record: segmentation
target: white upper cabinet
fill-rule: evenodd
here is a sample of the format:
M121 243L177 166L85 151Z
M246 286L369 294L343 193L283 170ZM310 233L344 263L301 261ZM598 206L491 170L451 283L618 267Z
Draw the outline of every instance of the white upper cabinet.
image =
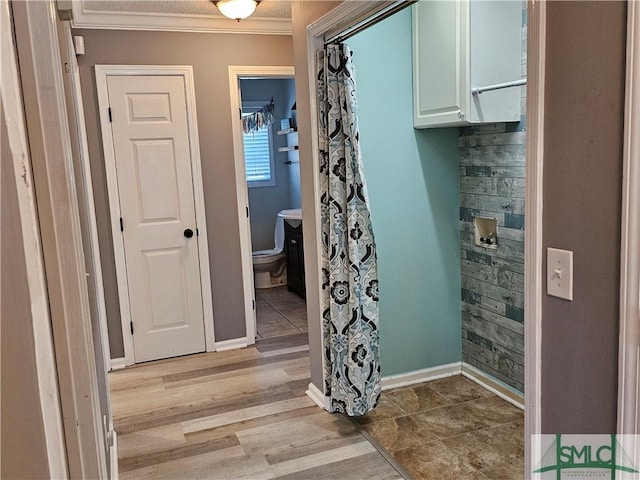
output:
M522 46L522 2L518 0L499 1L479 0L422 0L413 6L413 45L414 127L419 128L454 126L486 123L520 121L520 86L473 93L473 89L521 80Z

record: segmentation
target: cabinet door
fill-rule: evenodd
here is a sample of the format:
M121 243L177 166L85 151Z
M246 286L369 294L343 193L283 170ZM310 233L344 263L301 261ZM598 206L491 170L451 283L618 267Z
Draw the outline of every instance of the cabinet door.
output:
M468 43L469 4L467 0L439 0L435 1L421 1L413 6L414 125L415 127L444 126L464 123L467 98L468 73L467 69L469 52Z
M470 75L472 88L505 83L521 79L522 73L522 3L517 1L491 0L471 1L470 8L470 32L469 43L471 51ZM467 117L472 123L520 121L520 107L521 87L513 87L499 90L488 91L478 95L472 95Z

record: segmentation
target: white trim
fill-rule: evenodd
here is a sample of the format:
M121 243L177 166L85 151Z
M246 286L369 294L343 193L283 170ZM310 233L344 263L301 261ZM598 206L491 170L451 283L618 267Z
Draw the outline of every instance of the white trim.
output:
M239 337L239 338L222 341L215 343L215 351L219 352L221 351L225 351L243 348L247 347L249 345L247 337Z
M125 368L127 365L125 357L121 357L119 358L115 358L110 360L110 371L119 370Z
M527 51L527 143L526 166L525 239L525 328L524 334L525 344L525 472L532 472L532 452L540 447L532 443L534 438L538 441L542 432L541 375L543 264L543 186L545 71L546 41L546 1L530 0L528 4Z
M403 387L415 384L421 383L461 374L461 362L453 362L455 363L446 364L399 374L382 377L381 382L383 391L395 388Z
M525 408L524 401L524 396L499 380L471 365L462 361L461 375L473 381L487 390L522 410Z
M401 2L393 0L376 2L345 1L315 21L307 27L307 32L314 38L332 38L347 30L353 26L371 17L380 11L390 6Z
M308 390L305 391L305 394L313 400L316 405L325 410L330 411L330 401L329 397L325 396L324 392L317 388L313 383L309 383Z
M334 11L340 7L346 8L347 3L343 3L329 12L314 23L307 27L307 60L310 101L312 160L313 188L313 209L311 215L308 208L303 208L303 224L315 224L315 237L305 234L306 242L310 243L316 251L316 273L318 289L314 291L307 290L306 294L308 311L318 306L318 314L310 318L319 318L320 324L320 343L314 351L320 352L318 359L321 363L323 375L321 383L323 394L325 385L324 380L327 376L326 367L322 352L324 352L321 323L324 300L321 287L323 283L322 272L322 265L323 259L321 249L322 242L321 237L322 228L321 224L320 187L319 162L319 137L317 125L318 118L317 91L316 52L323 48L324 32L323 22L329 21L332 12L335 22L341 17ZM310 269L305 265L305 275L310 275ZM305 264L309 261L309 255L305 255ZM306 182L301 179L301 190ZM360 3L364 6L365 2L352 2L353 4ZM311 296L315 296L315 302L311 300ZM312 356L311 361L315 360Z
M239 230L243 284L243 295L245 307L246 342L250 345L255 344L256 328L256 321L254 305L255 297L250 225L248 192L244 154L243 133L239 114L242 105L239 80L243 78L293 78L296 74L293 66L228 66L230 94L231 116L230 120L232 127L236 188L237 211L239 223Z
M265 34L280 35L292 35L291 19L285 18L250 17L238 23L221 15L181 14L171 13L149 12L101 11L86 8L84 1L72 1L72 8L73 17L72 24L73 28L80 28L110 30L129 30L207 33Z
M126 75L171 75L182 76L184 80L190 145L196 223L199 231L198 247L206 352L215 351L215 340L210 270L204 198L198 135L193 70L191 66L118 65L96 65L95 70L100 122L101 126L109 202L119 298L125 359L127 366L135 363L133 341L129 326L131 321L129 294L126 273L123 238L120 231L119 219L121 218L112 130L108 115L109 103L107 85L107 76Z
M638 411L640 396L640 205L640 138L637 134L640 122L640 7L636 1L629 1L627 5L627 40L625 121L623 162L622 233L621 258L619 366L618 403L618 433L635 435L640 433Z
M8 2L4 1L0 3L0 43L2 62L0 82L2 86L0 93L3 114L7 125L9 148L11 152L20 213L20 226L22 233L31 311L37 379L49 473L50 477L64 479L68 477L65 442L58 387L56 361L54 352L42 250L29 152L22 107L22 94L18 75L14 40L12 35L11 18Z
M110 448L110 456L109 460L110 462L110 466L111 480L119 480L118 452L118 437L117 432L114 430L112 422L110 425L110 433L112 441Z
M76 123L75 127L79 145L80 163L81 168L79 172L84 188L81 193L83 202L86 208L87 219L90 241L88 246L93 275L87 285L94 290L97 312L97 318L101 340L103 357L105 369L110 362L110 350L103 280L103 276L98 238L98 234L89 153L80 76L71 29L67 23L64 29L70 68L71 99L74 107Z

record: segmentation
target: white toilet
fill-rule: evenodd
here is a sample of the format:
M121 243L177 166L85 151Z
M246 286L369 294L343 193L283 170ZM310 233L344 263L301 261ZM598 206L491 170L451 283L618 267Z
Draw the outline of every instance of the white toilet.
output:
M270 288L285 285L286 283L286 269L285 254L283 253L284 241L284 217L279 212L276 219L274 236L275 248L271 250L261 250L252 252L253 267L254 273L254 286L258 289Z

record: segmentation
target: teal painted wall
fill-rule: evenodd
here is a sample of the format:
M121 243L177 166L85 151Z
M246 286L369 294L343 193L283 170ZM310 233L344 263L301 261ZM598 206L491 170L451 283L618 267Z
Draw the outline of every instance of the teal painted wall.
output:
M412 83L411 10L406 9L350 39L348 43L354 52L362 152L378 251L380 291L380 329L382 375L386 376L461 361L460 269L458 128L419 130L413 128Z

